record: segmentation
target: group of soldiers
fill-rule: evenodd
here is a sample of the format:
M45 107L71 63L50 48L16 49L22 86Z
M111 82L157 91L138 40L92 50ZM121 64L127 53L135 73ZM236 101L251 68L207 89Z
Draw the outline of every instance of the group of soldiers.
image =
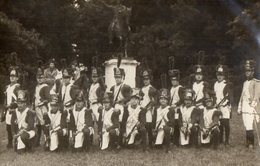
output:
M101 150L111 149L118 150L122 148L131 148L140 145L144 152L154 148L164 148L166 152L170 152L172 143L177 146L189 147L212 146L215 150L220 144L229 145L230 123L232 104L232 93L231 84L227 80L227 66L223 64L216 65L216 81L212 86L204 79L205 69L203 64L194 65L194 80L190 86L180 86L180 70L170 65L168 73L172 86L170 90L164 87L158 90L152 85L152 71L147 67L142 69L141 76L144 87L137 89L124 83L125 69L118 67L114 67L114 77L116 84L109 89L104 85L102 72L96 64L91 67L91 84L87 86L83 81L88 79L84 73L85 67L76 64L59 70L55 68L55 62L52 58L47 69L39 66L36 72L37 84L34 91L33 103L28 103L28 90L21 89L19 83L19 74L17 68L10 68L10 83L5 90L5 106L2 113L1 122L5 121L8 141L7 148L13 148L20 153L30 150L35 146L40 146L43 139L43 149L51 151L58 151L70 148L74 151L88 151L94 143L94 135L98 135L98 145ZM258 81L254 78L255 62L247 59L243 65L246 76L237 112L242 115L243 120L246 131L246 145L251 149L254 145L254 124L259 120L257 110L259 104Z

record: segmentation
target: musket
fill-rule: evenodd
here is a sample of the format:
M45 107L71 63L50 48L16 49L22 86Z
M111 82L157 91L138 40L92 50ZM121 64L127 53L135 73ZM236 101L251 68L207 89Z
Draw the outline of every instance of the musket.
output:
M184 135L185 140L187 140L188 135L189 133L188 124L188 122L184 128L184 132L183 130L181 130Z
M139 123L139 121L137 122L136 123L133 127L130 132L127 136L126 139L126 143L128 143L133 132Z
M228 94L216 105L215 109L216 107L218 109L225 100L227 99L228 95Z
M204 141L208 136L209 134L212 130L214 128L219 125L217 124L212 125L211 127L207 128L206 132L202 129L204 128L199 127L203 134L202 137Z

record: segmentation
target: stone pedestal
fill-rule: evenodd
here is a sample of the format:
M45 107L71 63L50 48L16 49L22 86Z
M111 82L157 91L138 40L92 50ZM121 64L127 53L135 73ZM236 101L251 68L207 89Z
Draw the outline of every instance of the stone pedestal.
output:
M121 63L120 68L123 68L125 71L126 76L124 82L126 84L127 84L133 88L137 87L136 86L136 68L139 63L135 60L130 58L122 58L122 59ZM107 85L107 89L108 91L111 87L111 86L115 85L114 73L113 69L117 67L117 59L111 59L105 62L105 84Z

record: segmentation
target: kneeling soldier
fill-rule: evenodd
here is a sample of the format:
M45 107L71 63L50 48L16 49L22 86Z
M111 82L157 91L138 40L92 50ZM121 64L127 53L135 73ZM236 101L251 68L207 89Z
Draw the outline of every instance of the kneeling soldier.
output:
M112 107L112 94L108 92L107 91L104 95L103 101L103 107L100 107L99 109L99 113L98 130L100 138L100 144L101 150L105 150L106 149L110 146L110 147L115 149L118 145L119 127L119 117L120 111L116 110Z
M203 95L205 96L204 101L205 106L203 109L203 116L201 126L201 143L203 144L207 144L211 143L212 144L214 149L216 149L219 144L220 131L219 127L220 123L220 117L222 113L215 108L213 102L214 104L213 96L214 98L213 94L210 94L210 92Z
M171 134L173 133L174 119L174 112L168 104L169 97L169 93L168 89L161 89L160 92L159 101L160 105L159 108L157 108L154 114L154 121L155 127L154 132L156 137L155 144L156 145L162 145L164 142L164 144L166 147L166 152L167 154L170 150L170 144Z
M201 116L201 110L195 107L194 104L194 96L195 92L191 89L185 89L184 92L184 97L183 95L184 102L179 108L180 115L179 117L181 126L180 129L180 145L186 145L193 144L197 146L198 146L198 141L199 127Z
M70 111L70 128L70 140L71 144L76 151L84 150L88 151L90 147L90 136L94 134L93 123L92 111L86 108L85 101L86 101L83 96L83 91L78 91L76 97L76 101L72 111Z
M14 133L15 131L14 140L14 146L15 150L19 153L23 152L27 150L31 150L33 141L32 140L35 136L35 128L34 130L35 117L34 113L30 110L26 103L27 101L27 92L23 90L19 90L18 93L18 97L17 102L18 108L12 114L11 123Z
M60 104L58 102L58 95L53 94L51 95L50 110L47 115L44 115L44 119L46 124L46 127L49 127L49 139L48 137L45 144L50 146L49 147L49 148L46 146L50 151L57 151L64 147L64 140L65 140L67 135L68 135L67 123L66 121L67 113L62 111L60 108Z
M146 115L146 110L142 108L141 107L139 104L140 103L140 99L139 90L135 89L134 88L131 96L130 103L127 107L125 107L126 110L124 111L125 115L123 117L123 123L125 123L125 140L127 145L133 145L136 139L135 139L137 135L140 135L141 137L143 148L144 151L146 151L147 143L146 142L147 136L147 131L145 127L146 123L145 121Z

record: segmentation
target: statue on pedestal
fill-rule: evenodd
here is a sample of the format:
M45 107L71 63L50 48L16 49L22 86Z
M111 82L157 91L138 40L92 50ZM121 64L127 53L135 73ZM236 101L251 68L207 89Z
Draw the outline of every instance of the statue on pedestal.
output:
M116 0L116 5L109 5L102 1L98 1L101 3L106 7L112 10L113 12L113 18L108 28L109 42L109 44L113 44L113 41L115 38L119 40L120 42L119 49L117 50L121 50L119 52L125 56L123 57L127 57L127 50L129 35L131 30L129 22L131 16L131 12L132 8L129 8L122 4L121 0Z

